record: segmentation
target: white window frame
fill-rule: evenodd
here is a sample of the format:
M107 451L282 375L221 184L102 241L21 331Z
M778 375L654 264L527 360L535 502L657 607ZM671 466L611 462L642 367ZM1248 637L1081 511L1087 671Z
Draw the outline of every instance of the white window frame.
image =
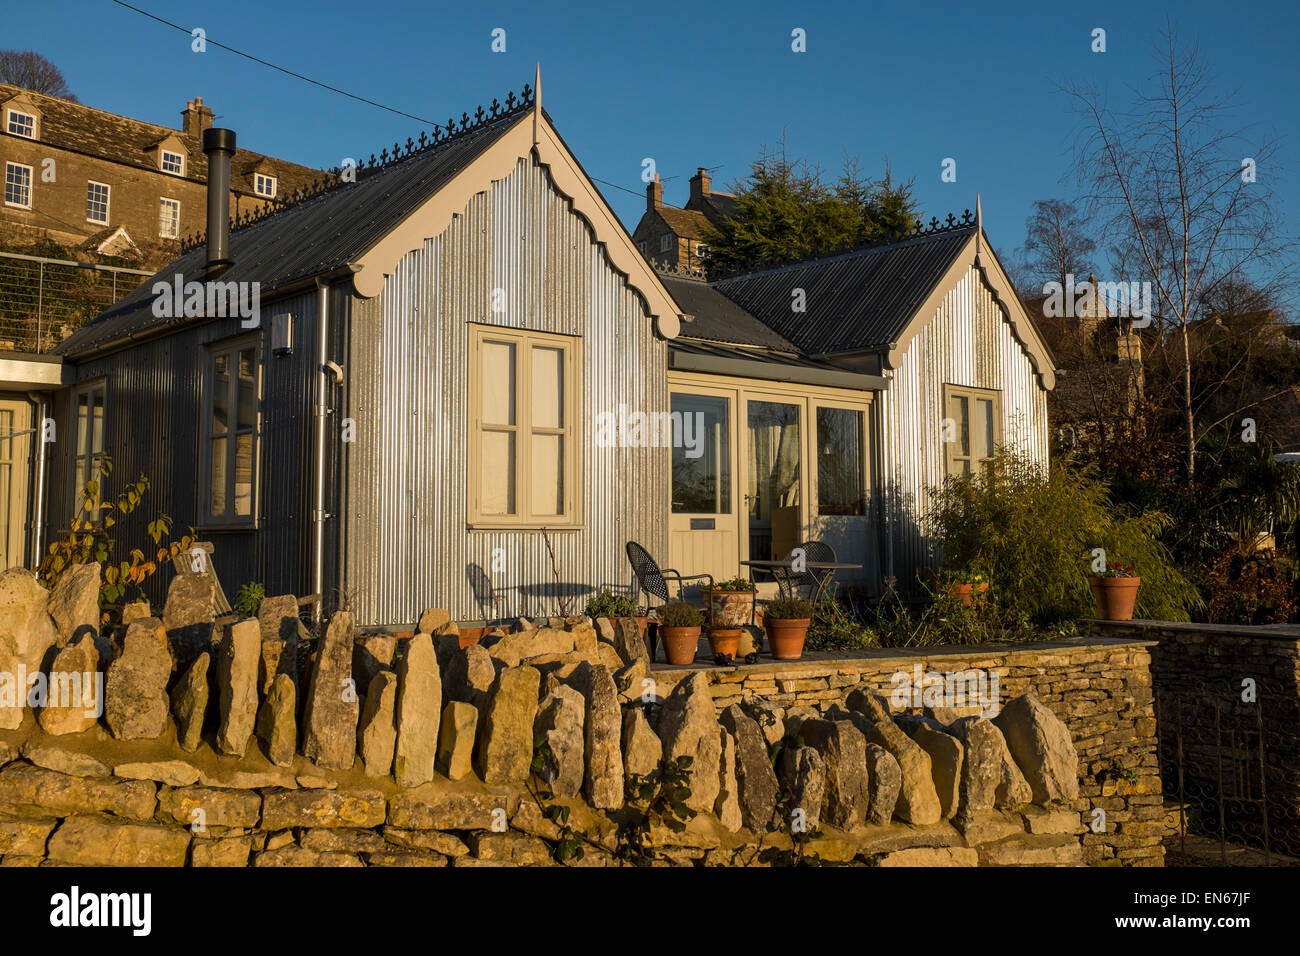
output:
M204 358L201 436L202 445L200 459L199 504L200 528L219 530L257 530L260 501L260 440L263 423L264 383L261 334L255 333L209 344L205 350ZM216 358L225 354L229 359L228 410L225 477L227 509L224 515L213 515L212 510L212 471L214 438L218 437L213 426ZM253 426L241 429L238 425L238 354L251 347L254 351L254 366L256 370L256 409ZM233 440L241 433L252 434L250 507L247 515L234 514L238 441Z
M696 242L694 248L694 255L698 258L702 258L708 253L708 247L706 243L700 242Z
M6 160L5 179L5 194L4 205L16 208L27 209L33 209L34 178L32 166ZM11 201L8 197L9 181L9 172L10 168L26 170L27 176L26 190L27 194L27 202L23 203Z
M672 251L673 246L673 241L675 237L672 233L665 233L661 235L660 246L660 253Z
M254 191L256 195L266 198L275 198L278 187L277 177L261 173L254 173ZM262 188L264 184L269 184L266 191Z
M990 457L1003 442L1002 413L1002 391L944 383L942 391L943 417L947 418L951 400L955 398L967 399L968 428L973 427L975 404L977 400L992 400L993 438ZM979 474L982 465L990 458L980 458L975 456L973 435L968 439L970 451L967 455L962 453L962 422L954 421L955 431L951 441L944 442L945 475L949 477L960 477L967 473L958 469L960 463L969 462L971 474Z
M93 478L101 483L97 500L101 504L104 499L103 476L99 469L106 454L107 416L107 394L105 377L78 383L73 391L70 409L71 422L69 430L73 443L69 480L71 484L70 500L76 510L81 508L81 494L87 482ZM91 447L94 435L89 416L83 421L81 410L83 397L89 410L98 392L102 414L98 447ZM97 507L88 513L78 512L82 517L92 521L97 521L101 510Z
M13 108L6 108L5 131L11 135L34 140L39 139L39 121L36 114ZM23 124L19 123L20 130L14 129L14 117L20 117L31 122L31 133L20 131Z
M159 238L168 239L176 239L180 237L180 227L181 201L167 197L160 197L159 203L158 230ZM162 214L163 208L170 205L175 208L174 227L174 232L170 234L163 231L163 219Z
M159 156L159 169L166 174L185 177L186 157L184 153L171 151L166 149L160 149ZM172 170L167 168L168 162L168 157L174 157L178 162L179 170Z
M111 209L111 185L94 181L87 181L87 207L86 218L88 222L104 225L109 224ZM104 191L104 214L103 219L96 219L91 217L91 191L93 187L101 187Z
M469 335L470 440L467 523L470 528L552 529L581 528L581 488L582 463L581 410L581 339L576 337L472 323ZM512 431L515 435L515 511L509 515L482 513L482 437L485 431ZM507 343L515 347L515 394L514 425L484 426L482 419L482 345L486 342ZM535 433L563 436L563 514L535 515L531 509L531 438ZM532 369L531 348L559 349L563 353L562 427L556 428L533 426L529 414Z

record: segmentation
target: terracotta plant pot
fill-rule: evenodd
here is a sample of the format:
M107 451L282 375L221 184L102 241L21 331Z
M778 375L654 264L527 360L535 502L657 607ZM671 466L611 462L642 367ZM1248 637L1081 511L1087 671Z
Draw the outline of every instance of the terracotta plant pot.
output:
M711 652L715 658L720 655L728 655L735 659L738 655L742 631L740 627L730 628L715 627L709 631L709 637Z
M726 591L704 588L702 593L707 603L708 620L717 628L738 628L750 623L753 613L755 592L751 590L735 591Z
M989 590L989 582L982 582L978 585L966 584L955 584L950 587L952 592L965 606L972 606L974 594L983 594Z
M1091 577L1090 583L1099 619L1117 621L1132 621L1134 606L1141 581L1141 577Z
M667 627L660 625L659 632L667 663L677 666L685 666L693 663L697 652L701 627Z
M769 650L773 658L780 660L795 660L800 659L811 619L775 619L770 617L766 619L765 626Z

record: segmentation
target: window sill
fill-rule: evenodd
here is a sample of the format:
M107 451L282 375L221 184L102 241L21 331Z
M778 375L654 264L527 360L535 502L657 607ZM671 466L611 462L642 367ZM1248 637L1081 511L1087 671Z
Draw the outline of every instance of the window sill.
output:
M521 531L540 532L544 530L548 532L569 532L586 530L586 525L581 523L552 524L526 523L515 521L494 522L490 521L472 521L467 522L467 530L474 531Z
M14 203L6 200L4 204L7 207L27 210L31 210L32 208L31 204L23 205L18 203Z
M244 524L213 524L194 526L195 534L245 533L260 530L258 521Z

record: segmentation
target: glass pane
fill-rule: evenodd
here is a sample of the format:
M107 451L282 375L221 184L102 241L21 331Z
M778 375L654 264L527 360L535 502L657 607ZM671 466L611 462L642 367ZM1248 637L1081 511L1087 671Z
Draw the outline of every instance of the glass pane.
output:
M969 401L967 397L958 395L950 395L948 401L947 417L951 419L953 424L953 431L950 436L956 443L957 447L955 452L956 456L970 456L970 440Z
M254 443L252 434L241 434L236 437L235 486L234 515L246 517L251 515L253 479L253 447Z
M255 349L244 349L239 352L238 413L238 429L253 429L256 423L257 393Z
M104 449L103 425L105 397L104 388L94 390L91 394L91 403L90 452L95 453L101 453Z
M748 470L748 503L751 559L764 559L781 556L796 544L800 536L800 451L799 406L783 403L751 401L748 406L749 455Z
M214 357L214 372L212 393L213 399L213 410L212 435L224 435L228 428L229 408L230 366L230 356L225 354L219 354Z
M992 456L994 448L994 402L990 399L976 399L976 413L974 427L974 449L973 454L976 459L984 459Z
M89 424L89 412L90 396L84 392L78 395L76 449L77 455L84 456L89 453L88 442L90 433Z
M484 424L515 425L515 346L509 343L495 342L483 342L481 352L481 393L482 415Z
M227 438L222 437L213 439L211 444L210 507L210 514L214 517L223 517L226 513Z
M532 423L534 427L549 428L563 428L563 352L559 349L534 347L532 351Z
M534 515L563 515L563 436L534 434L532 438L532 458L530 465L532 474L530 507Z
M674 393L671 397L671 407L673 431L672 464L672 509L673 513L730 514L732 509L730 496L729 399L720 397Z
M864 457L862 445L863 425L863 411L818 406L817 416L818 513L822 515L864 515L865 511L863 480L864 476Z
M515 513L515 434L511 432L485 431L482 436L481 473L481 508L484 515L507 515Z

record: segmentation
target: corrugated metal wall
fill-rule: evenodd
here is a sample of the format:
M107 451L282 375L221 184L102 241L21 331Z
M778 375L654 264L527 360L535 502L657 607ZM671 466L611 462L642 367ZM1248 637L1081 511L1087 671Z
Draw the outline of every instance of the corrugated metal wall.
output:
M268 594L292 593L304 595L310 592L311 481L311 407L315 365L316 297L313 293L262 306L262 424L259 448L259 533L206 530L201 527L199 494L206 345L247 334L236 319L224 319L200 325L77 365L77 382L106 379L105 450L114 461L107 489L111 495L143 473L152 487L131 519L118 526L117 558L124 560L132 546L153 552L146 523L163 512L171 516L175 535L195 526L200 539L214 542L214 563L226 594L232 601L240 584L262 581ZM58 439L50 449L46 541L67 527L76 503L71 459L76 438L71 389L63 389L55 399ZM282 311L293 315L295 347L291 356L270 355L271 316ZM173 572L165 570L150 580L147 595L159 606Z
M549 532L560 582L579 612L592 589L625 586L631 576L623 548L628 539L638 540L654 553L667 554L666 508L669 456L665 449L597 448L591 426L597 414L625 404L634 409L667 410L666 344L656 338L638 297L610 267L585 224L553 189L544 170L523 159L510 176L474 197L446 231L403 259L379 297L354 302L346 364L349 386L342 413L356 422L356 442L343 445L343 534L338 572L340 587L354 595L360 624L411 625L425 606L448 607L454 619L501 618L559 610L550 559L540 531L473 531L466 528L469 430L468 324L472 322L582 336L581 485L583 528ZM492 312L492 289L504 289L504 312ZM491 593L470 583L478 568L490 582Z
M1049 440L1045 392L1040 386L1031 363L974 267L945 297L931 322L909 344L902 363L878 401L882 496L886 506L883 531L886 553L886 574L894 574L903 588L911 586L917 569L933 563L933 552L923 521L930 504L929 488L941 485L945 477L945 456L940 430L943 417L943 384L953 384L1001 391L1003 443L1019 448L1036 461L1047 462ZM892 549L892 572L888 565Z

